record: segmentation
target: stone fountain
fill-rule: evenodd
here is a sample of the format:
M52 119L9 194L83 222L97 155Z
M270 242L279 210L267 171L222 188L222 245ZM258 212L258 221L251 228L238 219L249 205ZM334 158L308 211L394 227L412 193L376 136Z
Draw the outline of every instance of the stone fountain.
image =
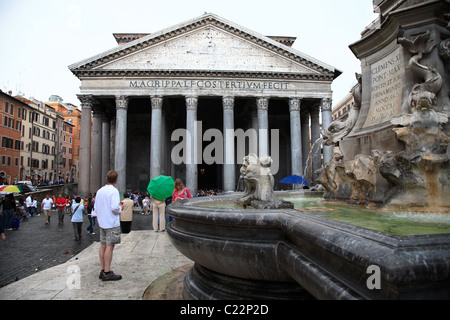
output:
M352 90L355 101L347 121L335 121L322 131L324 144L334 146L334 155L332 160L324 166L320 174L319 182L326 190L325 198L393 209L450 213L450 139L447 126L450 107L448 96L449 83L444 83L444 77L448 78L448 40L442 40L443 33L449 36L449 31L441 27L439 22L428 26L424 21L429 17L431 8L445 11L448 4L441 1L422 1L421 5L403 4L404 8L381 15L386 21L376 30L366 30L366 35L361 41L351 46L352 50L368 67L363 68L363 75L357 75L358 83ZM376 42L376 36L387 37L392 41ZM399 25L403 20L409 22L409 29ZM395 23L398 29L393 35ZM443 16L435 19L449 19Z
M187 299L377 299L450 299L450 239L447 234L406 237L396 236L323 218L293 209L289 205L280 207L281 200L265 185L272 177L267 165L267 156L262 156L263 162L254 155L249 155L241 170L248 189L245 193L190 199L174 203L167 207L167 211L174 219L168 226L168 234L175 247L195 263L184 278L183 297ZM253 203L257 206L244 208L245 203ZM371 278L376 275L377 279L373 284ZM254 177L254 172L259 172L261 176ZM265 208L258 208L262 202ZM373 275L372 270L379 273Z
M295 209L273 192L269 156L248 155L241 170L241 177L245 184L245 192L212 197L183 200L167 206L167 213L175 219L167 227L169 237L176 248L195 263L184 278L183 295L184 299L450 299L450 238L448 233L402 236L337 221ZM380 21L364 31L362 39L349 47L362 62L362 73L357 75L358 84L353 88L355 103L347 121L331 123L322 133L324 144L334 146L333 159L322 169L320 183L325 187L327 198L390 208L418 208L449 212L449 130L448 65L450 32L447 28L449 17L443 14L450 11L448 1L423 1L373 0L381 12Z

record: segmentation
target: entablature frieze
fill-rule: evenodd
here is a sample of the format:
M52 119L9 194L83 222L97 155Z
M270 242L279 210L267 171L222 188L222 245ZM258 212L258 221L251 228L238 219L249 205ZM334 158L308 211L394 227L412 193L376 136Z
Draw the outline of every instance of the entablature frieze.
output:
M146 78L123 77L119 78L89 78L82 80L81 91L83 94L87 94L99 96L124 95L133 96L187 96L191 95L202 96L225 96L248 97L262 97L267 96L285 98L290 98L294 97L301 98L323 99L332 97L331 82L301 81L278 79L264 79L244 78L240 79L232 78L200 78L174 77L168 78L160 77Z
M121 78L126 77L139 79L140 78L156 77L161 78L182 78L186 77L193 78L205 78L205 77L217 79L227 77L225 78L242 79L248 78L255 79L274 79L279 81L288 80L311 81L321 81L332 82L335 77L331 74L296 73L261 72L235 71L223 71L207 70L203 71L195 70L106 70L77 70L72 72L81 80L92 78Z

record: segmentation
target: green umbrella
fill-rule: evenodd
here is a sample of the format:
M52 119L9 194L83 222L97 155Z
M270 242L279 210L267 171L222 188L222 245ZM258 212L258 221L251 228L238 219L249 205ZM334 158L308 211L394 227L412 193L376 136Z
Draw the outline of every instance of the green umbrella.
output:
M161 175L152 179L151 180L147 188L147 190L152 197L159 200L163 200L169 197L171 197L174 190L174 181L172 177L168 176Z

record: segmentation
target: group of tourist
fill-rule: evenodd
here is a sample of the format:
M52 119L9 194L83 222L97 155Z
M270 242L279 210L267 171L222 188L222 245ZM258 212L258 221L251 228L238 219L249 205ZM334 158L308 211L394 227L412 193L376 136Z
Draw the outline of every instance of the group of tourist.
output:
M162 199L162 200L154 198L148 195L144 195L142 203L137 202L141 208L143 215L148 215L153 212L152 226L154 231L159 232L165 232L166 221L165 216L165 208L168 203L177 201L181 199L192 198L192 195L189 189L185 187L183 181L180 179L176 179L172 196L170 199ZM136 194L134 195L135 199L132 200L133 194L123 194L124 199L123 202L124 209L121 214L120 219L122 233L128 233L131 227L132 215L132 209L137 206L136 203Z
M44 220L46 225L50 224L52 212L56 210L58 217L58 226L64 225L64 216L69 214L74 227L75 240L80 240L81 236L81 226L83 219L83 212L87 213L90 223L87 229L90 234L95 234L93 228L95 221L90 215L93 205L93 198L91 195L88 199L84 199L80 196L74 195L73 198L59 194L58 199L54 195L50 196L48 193L39 203L36 196L29 194L24 201L23 195L19 195L16 200L12 193L5 195L2 195L0 199L0 232L2 240L6 239L5 231L10 231L14 229L13 222L14 218L26 220L30 217L39 216L42 211L45 217ZM73 208L77 204L76 209Z
M108 183L97 192L94 208L96 213L100 229L100 246L99 253L101 272L100 270L99 278L104 281L122 280L122 276L114 273L111 269L111 265L114 248L116 244L120 243L120 231L129 231L131 224L132 209L134 206L134 201L130 199L129 195L125 193L123 201L120 201L120 195L118 191L114 186L118 180L118 173L112 170L108 172L106 179ZM165 199L159 199L151 198L153 209L153 231L165 231L165 208L166 206ZM171 201L173 202L192 197L189 189L185 187L181 179L176 179ZM125 221L123 219L131 219Z
M62 193L56 198L47 194L45 198L41 202L41 209L43 212L45 217L44 221L47 226L51 221L52 211L56 211L58 216L58 226L64 225L64 219L65 215L69 214L74 230L74 240L78 241L81 239L83 218L83 214L86 213L91 224L87 227L87 231L91 234L95 234L93 227L96 223L91 214L93 206L94 198L91 194L86 200L80 195L74 195L72 199L68 196L63 197ZM29 201L30 195L26 201L27 202ZM32 217L32 212L28 214Z
M45 224L49 225L51 221L52 211L57 211L59 227L64 224L64 218L66 214L70 215L74 231L74 240L81 240L83 215L87 214L90 224L87 229L90 234L94 234L94 225L98 222L100 233L100 245L99 254L101 271L99 277L102 281L121 280L121 276L114 273L111 269L112 256L115 244L120 243L120 234L130 232L131 228L133 209L139 203L138 199L131 199L129 194L124 194L122 201L118 191L114 186L118 180L118 173L112 169L106 176L107 184L92 195L85 199L80 195L75 195L71 197L59 194L58 198L47 194L39 205L35 196L28 195L27 200L19 199L19 204L29 217L40 214L43 210ZM164 232L166 227L165 212L167 201L154 198L150 196L144 196L141 204L144 214L149 214L151 206L153 213L152 229L157 232ZM15 215L16 203L13 194L1 199L0 205L0 237L5 240L5 230L9 230L9 214ZM192 197L190 190L186 187L181 179L176 179L172 196L169 202L174 202Z
M21 195L18 198L17 205L13 192L5 195L3 193L0 197L0 236L4 241L6 238L5 231L10 231L14 228L18 228L17 223L14 218L28 217L28 213L25 213L25 205L28 209L27 212L30 212L30 215L34 214L38 212L38 203L36 197L28 199L27 204Z
M199 189L197 195L199 197L209 196L213 196L218 194L222 192L222 190L218 189L210 189L202 190L204 189Z

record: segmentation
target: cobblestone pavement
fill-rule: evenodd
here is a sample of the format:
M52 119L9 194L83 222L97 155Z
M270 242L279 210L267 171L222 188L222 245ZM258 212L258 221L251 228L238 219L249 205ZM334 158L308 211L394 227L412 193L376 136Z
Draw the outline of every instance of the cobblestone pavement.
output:
M0 288L10 283L24 278L37 272L60 264L65 262L82 251L96 241L99 242L99 231L97 224L94 228L95 235L90 235L86 229L89 224L88 216L84 216L83 229L82 237L80 241L74 241L73 230L69 215L65 215L63 226L58 226L58 218L57 213L53 210L50 224L45 226L43 214L28 219L28 221L21 221L19 229L11 231L5 231L6 241L0 241ZM152 215L141 215L139 211L135 208L131 230L152 230Z

